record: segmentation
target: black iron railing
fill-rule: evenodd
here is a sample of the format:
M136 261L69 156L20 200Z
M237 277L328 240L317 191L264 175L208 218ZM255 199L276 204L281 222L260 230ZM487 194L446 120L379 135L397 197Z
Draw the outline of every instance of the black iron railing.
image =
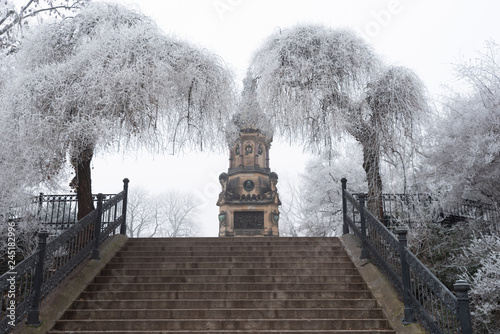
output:
M0 333L7 333L27 315L27 324L35 326L39 324L39 303L46 296L81 263L90 256L94 259L99 259L99 246L106 238L118 232L125 235L126 227L126 213L128 186L128 179L124 179L124 190L117 195L104 201L105 195L97 194L97 208L79 221L63 231L47 243L48 231L44 230L38 233L38 248L36 252L8 271L0 277Z
M41 193L37 196L33 197L30 203L21 207L13 208L9 214L9 220L15 222L29 219L39 222L49 233L49 240L58 235L76 223L77 219L78 203L76 194L49 195ZM115 194L103 194L103 202L106 202L115 196ZM97 204L97 195L93 194L94 208Z
M44 226L49 232L49 236L55 236L67 229L77 222L77 217L78 203L76 194L54 195L48 195L42 193L33 200L36 202L36 217ZM115 196L114 194L104 194L102 199L104 203ZM93 195L94 207L96 207L98 200L97 195Z
M382 271L401 296L404 303L404 316L403 323L407 324L415 322L415 317L429 333L453 333L472 334L472 329L468 296L469 284L464 281L458 281L455 285L456 296L425 267L407 247L407 229L397 229L397 237L390 231L374 216L365 207L366 194L358 194L356 199L346 189L347 180L343 178L342 183L343 229L344 235L351 232L358 236L361 241L361 258L370 258Z
M437 198L430 194L383 194L384 223L386 226L405 225L411 227L415 220L423 216L430 218L433 222L440 223L449 226L460 221L469 220L484 221L486 226L493 231L500 231L500 211L497 205L480 201L465 199L459 205L443 207ZM353 194L355 198L357 194Z

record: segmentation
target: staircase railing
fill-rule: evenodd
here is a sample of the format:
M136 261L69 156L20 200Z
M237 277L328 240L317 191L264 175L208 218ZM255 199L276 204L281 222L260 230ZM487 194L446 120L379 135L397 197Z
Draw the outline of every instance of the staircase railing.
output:
M41 223L45 229L49 232L49 240L58 235L63 231L77 223L77 217L78 203L76 194L64 194L54 195L41 193L37 196L34 196L29 204L18 207L11 208L9 215L9 221L22 221L26 219L33 219ZM105 202L115 196L115 194L104 194L103 201ZM93 194L94 207L97 205L97 195Z
M402 297L404 304L404 315L403 324L409 324L415 322L415 316L429 333L453 333L472 334L472 329L468 295L469 286L467 282L460 280L454 285L456 296L440 281L435 277L425 265L421 263L413 253L407 247L407 229L398 229L398 238L391 232L374 216L365 207L366 194L358 194L359 202L346 190L347 180L343 177L342 182L343 228L343 234L352 233L358 236L361 241L361 258L370 258L381 270Z
M463 199L462 203L452 206L443 207L435 195L422 193L416 194L389 194L383 193L382 198L384 217L383 223L387 226L391 226L395 223L405 222L411 226L413 217L424 214L435 222L447 225L462 221L469 219L481 221L485 222L489 229L493 231L500 231L500 211L497 203L487 203L477 200Z
M47 242L48 231L43 230L38 233L38 250L15 266L14 260L9 261L9 271L0 277L0 334L9 333L27 314L27 324L33 326L40 326L39 313L39 303L45 297L80 264L90 256L94 259L99 259L99 245L118 230L122 234L126 234L126 214L128 187L129 179L124 179L123 191L104 202L105 195L97 194L97 208L53 239ZM15 240L13 239L8 242L15 248Z

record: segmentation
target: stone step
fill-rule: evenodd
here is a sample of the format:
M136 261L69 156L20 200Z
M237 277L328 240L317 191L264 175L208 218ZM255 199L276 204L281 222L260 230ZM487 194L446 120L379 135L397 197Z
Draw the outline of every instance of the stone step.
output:
M297 249L297 248L305 250L321 250L344 251L341 244L330 245L303 245L299 244L293 245L286 244L278 245L263 245L247 243L249 244L227 244L197 245L194 244L190 245L160 244L151 244L128 244L124 246L122 250L126 251L139 250L159 251L163 252L168 251L184 250L187 251L206 250L206 249L230 252L239 251L255 251L264 250L287 251Z
M359 333L394 333L375 299L337 238L255 238L135 239L130 239L73 303L49 333L53 334L168 333L338 333L350 334Z
M197 275L145 276L99 276L94 279L94 283L118 283L122 284L133 283L145 284L154 283L244 283L284 283L288 284L305 283L364 283L363 279L358 275L353 276L341 275L316 275L312 272L308 275L306 270L304 275L225 275Z
M206 238L202 237L200 238L133 238L128 241L127 245L145 244L158 245L169 245L173 244L178 245L212 245L216 244L231 245L252 244L259 245L319 245L317 244L326 245L341 245L339 238L323 237L303 237L299 238L293 237L281 237L277 238L273 237L249 237L227 238Z
M127 262L122 258L118 260L115 259L111 261L106 265L106 269L110 270L119 269L117 270L125 269L138 270L154 268L157 269L199 269L203 268L242 269L326 269L344 269L344 268L357 270L352 262L304 262L300 263L287 261L289 262L204 262Z
M112 284L104 283L95 283L89 284L87 291L122 291L126 290L135 291L196 291L200 290L211 291L226 291L255 290L260 291L264 290L273 291L282 291L297 290L312 291L316 290L329 291L364 291L368 288L365 283L304 283L304 282L289 284L291 283L218 283L214 282L206 283L132 283L126 282L122 283L116 282Z
M207 291L203 290L183 291L134 291L127 290L123 291L83 291L78 300L133 300L156 299L255 299L368 299L372 298L371 291L367 290L349 291L253 291L228 291L221 290Z
M300 330L267 330L259 329L257 333L255 330L200 330L202 331L194 330L180 330L170 331L158 330L160 331L152 330L141 330L137 331L129 330L110 330L105 332L108 334L165 334L172 333L207 334L215 333L216 334L239 334L243 333L260 334L302 334L306 333L311 334L319 333L326 334L395 334L395 331L391 329L373 329L363 330L359 329L355 330L331 330L327 329L317 330L306 330L308 331ZM53 330L48 333L51 334L102 334L101 330L93 331L65 331Z
M356 268L334 268L326 269L314 268L310 269L306 268L222 268L193 268L186 269L182 268L164 269L159 268L153 269L146 268L144 269L129 269L126 265L121 268L110 269L106 268L101 271L100 275L105 276L177 276L181 275L188 276L229 275L242 276L240 275L253 276L261 275L274 276L281 275L292 276L303 275L308 273L316 275L329 276L337 276L341 275L360 276Z
M220 308L239 309L260 309L297 308L350 308L379 308L375 299L359 299L273 299L269 300L257 299L187 299L183 300L171 299L154 299L132 300L76 300L73 305L73 309L159 309L216 309Z
M349 309L345 308L335 309L330 308L318 309L304 309L297 308L293 309L263 309L259 310L253 309L150 309L136 309L132 310L116 309L82 310L69 310L64 315L63 320L89 320L94 319L98 320L105 319L134 319L138 320L153 319L189 319L193 318L204 319L358 319L362 320L369 319L379 319L383 317L382 309L370 308L365 308Z
M294 256L293 257L284 255L280 256L250 256L252 255L243 256L188 256L168 257L159 255L155 256L138 256L137 254L125 256L119 254L111 259L110 263L119 263L140 262L144 263L151 262L159 263L160 262L221 262L225 263L232 262L240 262L245 263L249 262L270 263L284 262L305 263L326 263L351 262L348 256L309 257L305 256L302 257Z
M257 258L264 257L291 257L295 258L328 257L347 256L346 251L324 250L316 250L312 249L308 250L303 250L291 249L288 251L272 250L267 250L247 251L243 250L229 251L205 249L206 250L201 249L192 251L184 250L163 252L155 250L145 251L137 250L128 250L120 251L115 257L159 257L163 258L180 257L253 257Z
M116 319L68 320L59 320L54 327L55 330L63 330L68 331L75 330L99 330L103 331L114 330L205 330L257 330L262 329L285 330L304 330L335 329L339 330L346 329L362 329L366 330L377 328L389 329L386 319L274 319L198 319L148 319L145 321L140 321L133 319L125 319L121 318L118 322Z

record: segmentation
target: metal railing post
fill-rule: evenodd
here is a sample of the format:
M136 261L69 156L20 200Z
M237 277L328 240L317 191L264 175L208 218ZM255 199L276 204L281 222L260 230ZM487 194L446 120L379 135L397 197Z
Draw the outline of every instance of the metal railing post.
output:
M342 188L342 201L343 221L343 235L350 233L349 232L349 228L347 222L346 215L347 217L347 204L346 200L345 195L347 180L346 178L342 178L341 180Z
M361 250L361 254L360 258L363 259L367 259L368 257L368 253L366 245L366 221L365 214L364 209L365 211L365 205L366 195L364 194L359 194L360 211L361 233L361 239L362 245Z
M124 194L122 205L122 213L123 221L120 230L120 234L125 235L126 235L126 214L127 208L128 188L129 180L130 179L126 178L123 180L124 186L123 188Z
M39 240L38 243L38 261L36 265L34 278L33 283L33 287L34 295L33 299L27 318L27 324L31 326L39 326L41 323L39 319L39 313L40 315L39 307L41 295L41 289L43 277L43 272L45 255L47 239L48 235L48 231L43 230L38 233Z
M409 267L406 257L405 252L407 245L407 229L401 228L396 231L398 235L399 247L400 258L402 274L403 291L404 313L404 319L402 319L402 324L407 325L416 322L414 315L413 309L410 305L411 285L411 281Z
M102 207L104 195L100 192L97 196L97 215L94 228L94 236L95 240L94 248L92 252L92 259L98 260L100 259L99 248L100 235L101 227Z
M459 320L461 328L461 334L472 334L472 330L471 317L469 303L468 291L470 290L470 285L464 280L459 280L454 284L454 288L457 293L457 299L458 303L457 316Z
M42 192L40 192L38 198L38 206L37 215L39 220L41 220L41 215L43 204L44 193Z

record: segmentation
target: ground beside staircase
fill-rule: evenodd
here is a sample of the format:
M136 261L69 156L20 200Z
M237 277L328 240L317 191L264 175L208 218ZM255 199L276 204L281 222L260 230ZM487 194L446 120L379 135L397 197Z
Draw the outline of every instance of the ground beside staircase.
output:
M112 258L101 272L57 322L49 333L81 334L100 333L322 333L395 333L386 319L380 307L337 238L255 238L135 239L129 239L123 248Z

